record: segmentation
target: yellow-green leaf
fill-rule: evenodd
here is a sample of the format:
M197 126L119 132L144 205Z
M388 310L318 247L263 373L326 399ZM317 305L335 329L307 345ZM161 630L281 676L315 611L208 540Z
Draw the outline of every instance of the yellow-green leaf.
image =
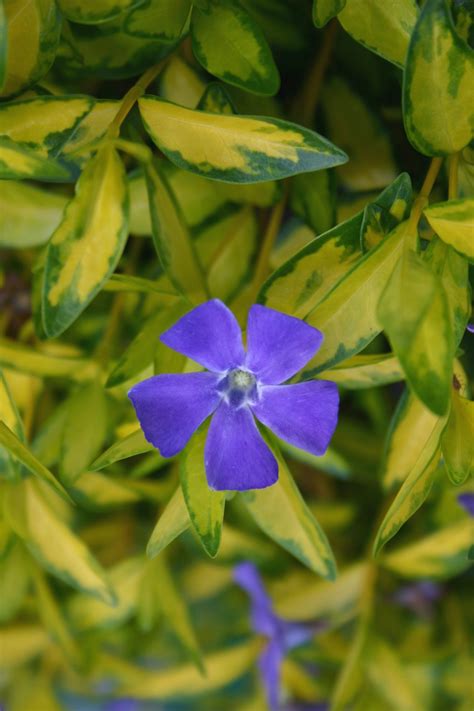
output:
M323 581L315 579L307 574L303 577L296 574L293 582L290 576L278 582L271 588L276 610L282 617L297 621L306 621L318 619L331 620L346 620L357 613L357 606L367 572L367 563L358 563L342 571L335 581Z
M188 307L183 300L177 302L173 299L170 306L167 302L145 321L143 327L124 352L110 374L106 383L107 387L114 387L136 376L148 366L152 364L159 344L159 336L181 317Z
M93 361L84 358L59 356L40 351L6 339L0 339L0 364L19 371L42 377L66 378L78 381L94 377L97 373L97 366Z
M139 38L159 39L165 42L173 42L180 38L185 30L191 7L191 0L161 0L157 2L147 0L141 2L137 8L126 14L123 26L124 31L129 35Z
M451 409L447 425L441 441L442 452L446 469L453 484L459 485L466 481L469 476L474 474L474 402L466 399L460 395L457 389L453 387L452 392Z
M343 9L346 4L347 0L313 0L313 7L312 11L313 21L316 27L320 28L325 25Z
M98 381L91 381L72 394L67 404L64 427L61 440L61 454L60 471L62 480L70 486L77 478L89 465L99 452L107 435L108 423L108 410L103 385Z
M474 198L465 198L457 200L452 200L431 205L423 211L434 231L445 243L451 246L470 260L474 260Z
M465 333L466 326L471 312L471 291L469 281L469 265L466 259L447 244L438 238L434 237L423 255L431 268L438 276L447 298L455 349L459 345Z
M201 672L204 672L204 666L200 649L193 627L190 614L165 560L161 557L147 563L153 570L155 581L155 587L158 605L167 623L171 628L182 646Z
M206 675L202 676L196 668L190 664L157 671L149 671L142 669L134 668L134 681L123 684L120 689L121 696L128 696L139 699L149 699L157 700L191 697L215 691L229 684L243 675L255 664L256 658L261 648L260 640L254 639L235 645L226 650L214 652L203 658L206 671Z
M386 238L359 260L348 271L317 306L307 316L305 321L324 332L324 340L320 350L307 366L308 370L304 371L303 377L307 378L316 372L326 369L360 352L382 329L377 317L377 303L401 253L407 223L400 223Z
M219 548L225 504L225 492L221 492L210 489L207 482L204 460L204 450L207 433L207 427L194 435L181 460L180 472L182 489L191 522L206 552L212 557L216 555Z
M2 187L0 193L0 247L5 248L23 249L45 244L60 223L67 200L65 196L14 180L2 181Z
M344 361L334 368L325 371L318 376L323 379L331 380L339 385L349 389L363 389L395 382L399 381L404 379L404 375L397 358L391 354L385 354L381 355L366 355L354 356Z
M2 650L2 665L7 669L18 667L28 662L49 646L50 642L47 632L42 626L35 624L15 624L17 625L5 626L0 631L0 647Z
M405 128L410 141L417 150L428 156L452 154L464 148L472 140L474 127L474 54L454 28L447 0L427 0L424 4L417 23L412 33L406 61L403 88L403 108Z
M158 163L147 166L146 173L153 237L154 243L163 268L176 288L183 294L189 294L192 300L206 300L207 290L204 275L196 256L193 243L189 232L164 176L161 174Z
M77 185L75 197L68 203L61 223L53 235L47 249L43 293L43 320L46 333L51 337L57 336L70 326L91 301L114 270L122 253L128 232L128 197L124 168L115 150L107 145L99 151L87 165Z
M0 58L0 96L4 97L17 93L37 81L48 72L55 58L61 26L59 14L54 0L4 0L0 14L0 39L3 46Z
M141 429L138 429L113 444L91 464L91 468L95 470L99 470L108 466L118 461L144 453L156 450L146 439Z
M336 202L334 174L328 170L311 173L305 173L293 177L291 184L290 204L294 212L302 218L314 231L318 235L326 232L334 226L336 214Z
M313 240L280 266L263 285L258 296L258 301L271 308L282 311L303 319L331 290L337 283L361 257L359 238L362 214L360 213L354 217Z
M160 77L160 95L165 99L169 101L186 107L192 109L196 108L206 87L206 85L199 72L188 64L182 58L175 54L170 59Z
M0 179L21 179L28 178L33 180L58 181L66 181L70 180L71 175L69 170L58 161L44 156L38 155L35 151L13 141L9 137L0 135Z
M438 449L442 433L446 425L447 418L437 416L425 407L421 401L412 393L407 390L401 398L391 424L385 448L383 467L383 480L385 488L390 489L406 480L415 468L424 468L429 462Z
M439 462L440 452L438 448L426 464L425 457L419 457L408 477L402 485L383 520L378 531L374 545L374 555L378 554L381 549L398 531L405 522L417 511L427 498L435 479Z
M72 664L77 666L81 658L81 652L64 618L63 613L54 595L41 570L37 568L33 571L33 577L38 606L39 615L51 636L59 645L66 655L68 659Z
M17 485L11 486L5 498L5 514L15 533L23 539L31 552L42 566L54 575L69 584L91 595L96 596L110 604L114 603L114 597L101 567L86 546L57 515L49 502L32 479L27 479Z
M238 3L222 0L219 4L209 3L204 7L195 6L192 13L191 26L192 45L195 56L208 72L229 83L258 94L273 95L279 90L279 77L278 70L274 62L271 50L260 27Z
M80 594L73 597L68 606L68 611L75 626L82 630L97 628L112 629L124 624L136 610L141 579L144 571L145 560L141 555L121 561L107 571L108 580L116 598L114 605L108 604L106 600L94 598Z
M420 699L419 691L414 682L407 674L407 670L401 663L398 654L387 644L380 639L370 644L367 665L367 676L387 705L387 709L398 711L425 711L426 707Z
M132 9L135 6L143 3L143 0L58 0L59 7L63 15L68 19L75 22L85 24L98 24L114 18L124 11Z
M361 248L364 253L384 239L397 224L408 218L412 202L412 190L411 179L407 173L402 173L372 202L368 203L364 209L364 214L361 229Z
M0 624L4 624L14 617L21 608L24 602L30 583L29 565L28 556L23 545L17 541L0 557Z
M446 414L449 406L455 345L450 311L447 297L441 282L428 263L411 250L404 253L395 268L380 299L377 311L378 317L403 368L408 382L423 403L436 414L442 416Z
M336 173L345 187L354 192L381 189L396 178L397 171L388 134L380 120L369 108L361 97L341 78L335 77L325 84L321 97L323 109L327 120L329 137L338 145L344 146L350 160L343 166L337 168Z
M367 0L363 4L358 0L348 0L338 18L345 30L355 39L368 49L376 53L400 67L404 66L406 55L411 34L417 20L418 10L415 0L384 0L380 2L376 0Z
M52 473L34 456L14 433L4 422L0 420L0 446L6 449L11 456L23 464L30 472L50 486L65 499L69 501L70 499L69 495Z
M471 562L468 557L468 552L472 545L472 534L473 528L472 519L466 516L463 520L441 529L420 540L396 550L381 559L381 564L400 575L410 578L424 578L449 579L457 575L470 566Z
M330 167L346 162L346 154L321 136L309 130L281 120L248 116L238 116L220 115L190 110L150 96L139 100L140 111L146 127L155 143L176 165L209 178L238 183L250 183L281 178L297 173ZM181 130L176 130L178 124Z
M243 498L246 506L260 528L271 538L297 558L313 571L326 578L333 580L336 576L336 563L329 543L323 531L305 503L282 457L278 454L279 478L276 484L265 489L250 491L244 494Z
M20 441L24 441L24 435L23 426L21 418L6 381L0 369L0 406L1 420ZM15 470L15 465L6 447L0 446L0 471L9 474L14 474Z
M147 556L154 559L164 548L183 532L188 529L191 523L181 488L179 486L175 493L168 503L161 515L153 531L147 546Z

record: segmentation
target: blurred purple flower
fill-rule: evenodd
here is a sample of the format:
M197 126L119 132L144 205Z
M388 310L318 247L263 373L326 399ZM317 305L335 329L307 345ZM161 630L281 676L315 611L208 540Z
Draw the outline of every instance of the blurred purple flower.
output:
M288 651L309 641L317 631L321 629L320 625L307 625L285 621L274 612L271 599L264 588L260 575L255 565L249 562L243 562L234 568L234 579L237 584L248 593L251 600L251 620L253 629L258 633L268 638L268 642L260 657L259 666L271 711L276 711L281 708L279 704L280 690L280 671L282 662Z
M460 505L466 510L469 515L474 517L474 492L465 492L457 496L457 500Z
M138 704L136 700L130 699L119 699L110 702L104 707L104 711L138 711Z
M432 615L434 604L442 595L442 589L440 585L432 581L425 580L401 587L393 594L393 600L403 606L409 609L420 617L427 619Z
M282 386L315 355L323 340L321 332L298 319L260 305L251 306L247 326L247 354L243 346L240 328L231 311L220 300L214 299L194 308L159 338L163 343L203 365L209 371L181 374L165 374L152 377L134 386L129 393L145 436L166 457L172 457L182 450L198 427L213 413L205 447L205 466L209 487L218 490L242 490L262 488L275 484L278 477L278 464L272 452L260 434L254 416L281 438L295 446L317 455L324 454L337 424L339 398L336 384L321 379Z
M474 323L472 324L468 324L467 327L466 327L469 332L474 333Z

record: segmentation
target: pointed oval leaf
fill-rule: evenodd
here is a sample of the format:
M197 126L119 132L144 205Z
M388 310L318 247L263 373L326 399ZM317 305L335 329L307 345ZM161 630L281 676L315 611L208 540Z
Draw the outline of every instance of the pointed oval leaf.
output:
M474 198L465 198L457 200L453 200L431 205L423 211L434 231L446 244L450 245L459 252L472 261L474 261Z
M318 305L306 316L306 321L323 332L324 340L321 348L316 355L307 365L302 378L307 378L360 352L382 330L377 315L377 303L401 253L406 230L406 223L401 223L391 234L354 264Z
M429 463L439 446L441 436L446 424L447 418L437 416L424 406L422 402L407 389L399 403L392 420L385 445L384 460L382 465L384 486L388 489L404 482L416 467L423 467Z
M0 194L0 248L25 249L45 244L60 223L67 199L64 195L56 194L50 190L46 190L18 181L11 180L3 182Z
M442 452L447 472L453 484L459 485L465 482L470 475L474 475L474 403L461 396L457 390L453 387L451 409L449 419L441 441Z
M261 640L253 640L237 644L227 649L214 652L203 658L206 671L205 677L191 664L180 666L158 671L150 671L134 667L133 681L123 683L119 691L121 695L141 699L173 699L177 697L191 697L212 692L226 686L243 675L255 664L257 656L261 648Z
M348 162L337 168L336 172L344 187L354 192L382 189L396 178L397 172L391 144L388 133L378 117L370 108L362 97L353 90L349 83L339 77L334 77L325 83L321 96L322 106L328 126L328 134L335 143L344 147L350 157Z
M114 597L101 567L81 539L74 534L56 514L51 504L46 499L33 480L27 479L16 486L12 486L7 494L5 505L6 515L13 529L24 541L37 560L50 572L67 583L91 595L99 597L109 604L113 604Z
M413 543L400 548L381 558L381 564L400 575L409 578L433 578L442 580L452 578L471 566L471 562L468 556L472 543L472 519L466 516L463 520L441 529Z
M258 296L258 301L266 306L279 310L303 319L331 290L335 285L361 257L359 238L362 212L354 217L312 240L275 271L263 285Z
M282 457L278 453L279 478L276 484L265 489L246 492L243 497L246 506L260 528L271 538L315 572L332 581L336 576L336 563L329 543L324 532L306 505Z
M260 27L238 3L224 0L218 4L209 2L207 7L194 7L191 22L191 32L193 51L197 59L208 72L229 83L258 94L273 95L278 91L280 85L278 70L273 59L271 50Z
M102 447L108 430L108 411L107 402L102 384L97 381L93 381L81 387L69 398L66 408L65 420L61 440L60 470L62 481L69 485L75 482L78 476L85 471Z
M212 557L216 556L220 542L225 504L225 492L216 491L209 488L204 463L204 448L208 428L205 428L194 435L181 460L180 475L183 494L191 522L206 552Z
M183 294L189 294L193 300L201 301L206 299L207 289L203 272L196 255L194 245L182 215L166 180L160 170L158 163L146 167L146 176L152 228L153 240L163 268L179 292Z
M474 124L474 53L458 34L454 28L447 0L427 0L424 4L417 23L413 31L407 55L403 86L403 110L405 127L409 140L417 150L428 156L453 154L463 148L472 140Z
M139 100L140 111L147 130L156 144L176 165L209 178L226 182L249 183L281 178L298 173L330 167L346 162L346 154L321 136L309 130L288 122L275 119L246 116L232 116L193 111L150 96ZM181 130L175 130L178 123Z
M23 424L19 413L5 378L0 369L0 406L1 420L20 441L24 441L24 435ZM0 446L0 470L4 473L11 474L15 474L15 460L11 458L8 450L4 446Z
M60 17L54 0L10 0L2 4L2 10L0 14L0 39L4 48L3 63L0 55L0 65L3 64L3 71L0 71L0 96L4 97L15 94L34 83L47 73L53 63L58 45L61 26Z
M164 548L183 532L188 529L191 524L188 512L181 488L179 486L175 493L170 500L160 517L153 531L147 546L147 556L154 559Z
M143 0L58 0L58 5L64 17L74 22L85 24L98 24L114 18L123 12L143 3Z
M78 182L75 196L67 205L62 222L53 235L47 249L44 279L43 302L43 317L45 330L49 337L57 336L69 327L91 301L114 270L122 253L128 233L128 196L124 168L115 150L107 145L99 151L86 167Z
M381 355L364 355L354 356L348 359L337 366L320 374L319 378L331 380L339 385L349 389L364 389L400 381L404 379L404 374L397 358L391 354L385 354Z
M427 464L424 457L419 457L409 476L401 487L383 520L378 530L374 545L374 557L378 554L382 548L398 531L405 522L417 511L427 498L436 477L440 456L439 447Z
M428 264L412 250L403 254L396 266L381 297L377 311L378 317L403 368L408 382L424 404L436 414L442 416L446 414L449 407L455 346L450 312L447 297L442 284Z
M93 470L99 470L108 466L118 461L144 453L156 450L151 444L147 442L141 429L138 429L117 442L112 445L90 465Z
M343 9L346 4L347 0L313 0L313 7L312 11L313 21L316 27L320 28L325 25Z
M53 488L59 495L67 501L71 501L69 495L56 478L27 448L14 433L4 422L0 420L0 446L7 450L12 457L24 465L30 472Z
M415 0L385 0L381 3L377 0L369 0L363 3L358 0L348 0L338 18L345 30L356 40L370 50L390 61L400 67L404 66L406 55L411 34L417 20L418 10Z

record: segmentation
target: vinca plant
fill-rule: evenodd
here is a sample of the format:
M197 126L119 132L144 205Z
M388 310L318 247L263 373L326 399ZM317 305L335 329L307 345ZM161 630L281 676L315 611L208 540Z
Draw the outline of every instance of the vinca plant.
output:
M472 711L472 666L474 523L474 319L471 292L474 272L474 4L469 0L0 0L0 709L9 711Z

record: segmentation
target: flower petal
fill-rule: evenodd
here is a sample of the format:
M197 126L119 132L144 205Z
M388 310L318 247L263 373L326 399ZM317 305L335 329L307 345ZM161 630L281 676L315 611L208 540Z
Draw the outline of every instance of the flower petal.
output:
M220 378L215 373L199 372L201 373L169 374L154 376L135 385L128 394L132 402L146 439L157 448L164 457L171 457L183 449L194 432L219 404L221 397L216 388Z
M251 406L255 416L279 437L293 445L318 456L324 454L337 425L339 397L336 384L329 381L316 380L289 385L271 386L262 386L260 402Z
M218 490L245 490L263 488L274 484L278 478L278 464L273 454L260 435L252 414L246 406L236 409L222 401L212 420L209 430L205 448L205 465L208 483L211 488Z
M169 347L187 356L212 371L223 372L229 369L243 364L245 357L240 328L232 312L219 299L213 299L200 305L185 315L173 326L160 336L160 340Z
M260 655L259 666L263 682L265 687L268 705L271 711L277 711L280 707L280 678L281 666L284 655L284 651L277 639L272 639Z
M257 375L260 381L266 384L278 384L287 380L302 368L314 355L323 341L323 333L299 319L269 308L257 304L250 308L247 327L247 367Z
M243 562L236 566L234 570L234 580L242 589L246 591L250 598L252 611L252 626L255 632L270 637L274 636L278 630L278 621L273 611L272 602L264 587L263 583L258 570L254 564L250 562Z

